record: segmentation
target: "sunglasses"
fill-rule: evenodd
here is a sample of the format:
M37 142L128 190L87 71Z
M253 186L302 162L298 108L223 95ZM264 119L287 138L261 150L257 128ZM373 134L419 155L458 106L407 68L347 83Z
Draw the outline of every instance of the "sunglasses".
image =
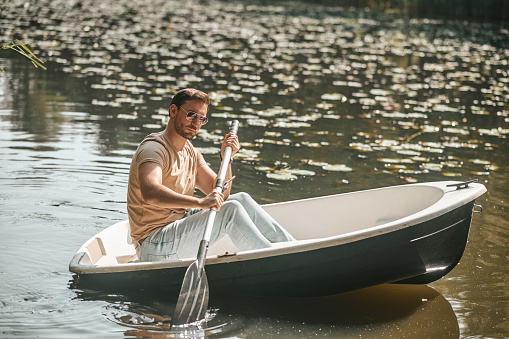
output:
M198 119L198 121L201 125L205 125L208 121L208 119L207 117L192 111L187 112L182 106L180 106L184 111L187 114L186 117L188 121L193 121L197 119Z

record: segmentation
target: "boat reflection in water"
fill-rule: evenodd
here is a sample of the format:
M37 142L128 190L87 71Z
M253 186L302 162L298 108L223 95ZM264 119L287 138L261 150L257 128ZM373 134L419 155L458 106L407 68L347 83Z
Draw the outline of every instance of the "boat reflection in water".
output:
M352 338L458 338L460 333L457 319L450 303L439 293L429 286L421 285L384 284L333 296L310 298L252 298L213 296L209 305L209 320L201 330L175 334L170 331L171 321L175 301L171 298L161 299L161 294L146 292L128 295L114 295L89 290L85 291L76 291L78 300L105 300L108 304L104 314L109 320L128 328L124 334L128 337L161 338L189 337L196 338L252 337L256 338L275 337L306 337L310 336Z

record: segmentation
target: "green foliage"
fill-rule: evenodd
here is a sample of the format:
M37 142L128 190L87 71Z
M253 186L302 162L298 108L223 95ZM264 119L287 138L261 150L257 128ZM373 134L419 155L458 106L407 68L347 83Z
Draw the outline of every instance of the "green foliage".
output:
M47 69L43 65L44 62L37 58L31 50L24 44L20 41L16 39L16 44L15 42L11 42L11 44L6 46L2 46L2 50L10 49L16 52L31 61L34 66L36 67L40 67L44 69ZM0 71L4 72L5 74L5 72L0 66Z

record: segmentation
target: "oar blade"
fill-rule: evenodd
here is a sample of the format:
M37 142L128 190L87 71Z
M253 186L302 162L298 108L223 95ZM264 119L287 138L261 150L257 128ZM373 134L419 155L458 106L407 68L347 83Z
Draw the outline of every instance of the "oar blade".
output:
M172 320L172 328L175 326L181 326L194 323L205 318L208 305L209 293L208 283L204 268L200 270L198 266L198 262L196 259L188 268L185 275Z

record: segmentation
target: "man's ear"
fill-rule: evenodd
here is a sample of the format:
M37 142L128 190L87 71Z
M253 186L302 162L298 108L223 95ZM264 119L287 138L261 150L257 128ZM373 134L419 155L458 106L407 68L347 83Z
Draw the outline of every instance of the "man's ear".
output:
M169 109L169 114L170 118L174 118L178 110L178 107L174 104L172 104Z

